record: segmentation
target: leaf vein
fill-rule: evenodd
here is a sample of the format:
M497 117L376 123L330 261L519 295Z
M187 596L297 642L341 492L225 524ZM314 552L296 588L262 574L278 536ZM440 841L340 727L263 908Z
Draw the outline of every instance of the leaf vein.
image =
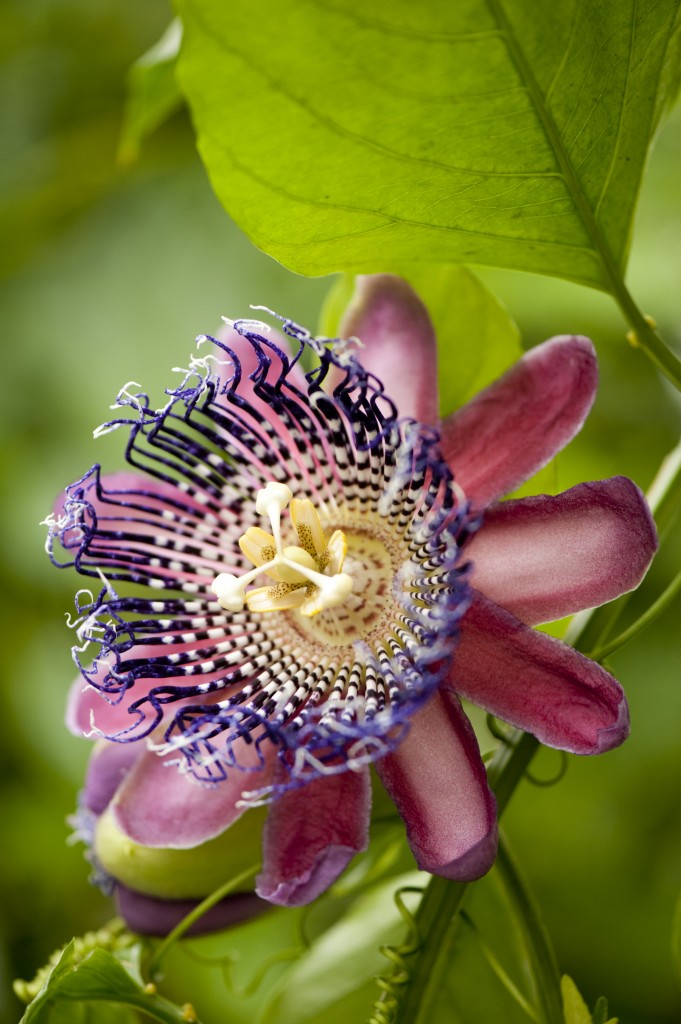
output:
M590 247L559 240L535 238L516 235L502 235L498 231L488 232L476 231L462 226L440 225L374 209L365 209L360 206L321 201L314 197L297 194L258 173L251 167L244 165L222 139L213 136L211 141L241 173L251 178L270 191L302 204L328 210L340 210L354 214L377 217L389 224L416 226L435 231L460 233L469 237L500 238L513 243L526 243L538 248L549 247L597 255L597 251ZM315 239L317 243L333 240L342 237L348 237L379 229L382 225L377 225L370 228L364 228L359 231ZM308 240L299 243L287 242L288 247L304 247L310 244Z

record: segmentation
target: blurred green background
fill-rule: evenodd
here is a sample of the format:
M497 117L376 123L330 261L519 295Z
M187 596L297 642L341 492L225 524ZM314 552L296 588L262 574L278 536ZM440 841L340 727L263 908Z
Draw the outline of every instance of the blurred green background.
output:
M3 4L0 155L1 299L4 349L2 510L2 765L0 869L0 1017L16 1022L21 1009L11 992L12 977L31 977L55 947L111 917L109 902L89 886L81 849L67 844L66 817L73 807L90 744L71 737L61 725L65 694L74 675L64 614L71 608L77 579L51 570L43 550L43 520L56 494L97 460L114 469L122 465L122 437L91 438L121 384L135 379L160 400L172 367L185 365L196 333L215 331L222 315L249 315L249 304L266 304L314 328L331 281L297 278L254 249L217 205L195 152L187 114L179 112L147 143L137 164L123 168L116 160L127 68L164 30L171 13L164 0L10 0ZM602 992L624 1024L676 1024L681 1018L680 964L672 956L673 915L681 884L681 680L677 605L611 660L632 702L632 736L624 747L598 760L571 759L566 779L551 789L522 784L506 817L510 839L546 916L563 970L574 976L590 1003ZM589 333L597 343L601 364L601 390L594 412L581 435L558 461L549 486L558 491L580 480L625 472L646 488L664 454L675 445L681 420L678 398L645 359L624 342L625 326L609 298L572 285L510 273L485 271L481 274L505 301L529 346L554 333ZM678 187L681 146L681 119L675 115L664 129L653 153L640 204L629 277L632 292L672 343L681 343L681 198ZM192 990L199 972L196 962L178 955L173 963L174 987L196 1003L207 1024L226 1020L224 978L213 970L202 995ZM631 614L646 608L673 575L681 554L679 536L671 538L635 600ZM538 759L536 774L551 776L559 755L546 751ZM228 1019L251 1019L245 1005ZM368 1016L348 1008L349 1020Z

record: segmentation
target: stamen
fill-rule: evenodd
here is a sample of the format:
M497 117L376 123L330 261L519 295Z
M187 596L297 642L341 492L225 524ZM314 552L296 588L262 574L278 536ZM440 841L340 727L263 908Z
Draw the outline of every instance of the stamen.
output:
M210 586L221 607L230 612L241 612L246 604L250 611L262 612L298 608L303 615L310 617L324 610L342 605L353 591L353 579L349 574L341 572L347 546L343 532L337 529L327 542L316 511L308 499L294 499L287 485L271 481L256 495L256 512L270 520L272 537L259 528L250 527L239 541L243 553L255 564L255 568L238 577L227 573L220 573ZM299 544L282 547L281 530L281 514L291 503L291 520L298 536ZM267 573L277 581L276 585L246 592L247 585L263 573ZM273 551L275 556L265 561L261 559Z
M281 546L280 523L281 512L289 505L293 496L291 491L285 484L269 481L265 488L259 490L256 499L256 512L260 515L267 516L270 520L277 554L281 554Z

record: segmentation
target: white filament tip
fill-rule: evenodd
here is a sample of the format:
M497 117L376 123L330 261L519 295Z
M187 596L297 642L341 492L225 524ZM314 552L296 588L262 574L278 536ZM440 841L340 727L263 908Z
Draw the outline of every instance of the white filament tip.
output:
M344 602L353 590L353 579L348 573L338 573L325 579L322 589L321 600L324 608L336 607L344 603Z
M211 584L211 591L217 596L219 605L226 610L232 612L238 612L243 610L245 602L244 581L231 574L220 573Z
M260 515L269 517L274 510L280 514L288 505L292 499L292 492L287 485L281 483L270 481L266 486L258 491L256 499L256 512Z

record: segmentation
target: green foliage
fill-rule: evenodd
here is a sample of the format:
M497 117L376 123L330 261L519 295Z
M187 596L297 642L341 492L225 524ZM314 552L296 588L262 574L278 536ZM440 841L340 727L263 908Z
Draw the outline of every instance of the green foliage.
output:
M399 940L404 923L393 896L400 887L418 885L420 876L413 871L407 875L381 883L357 899L335 925L329 928L318 938L285 975L276 993L264 1009L261 1020L263 1024L341 1024L349 1019L363 1019L376 991L373 978L385 968L386 961L379 950L382 944Z
M445 415L464 404L481 389L499 376L523 354L518 327L501 302L468 267L460 265L451 265L409 270L404 273L426 304L434 324L438 340L439 378L441 414Z
M128 78L128 97L119 148L119 159L126 164L138 158L141 143L182 105L183 100L176 81L175 70L182 34L182 24L175 18L157 43L132 66Z
M427 262L473 262L553 274L610 291L625 265L633 211L650 140L679 83L678 0L636 6L635 0L582 0L551 6L528 1L472 0L456 5L440 0L424 9L405 0L381 0L359 11L354 0L325 4L294 0L178 0L186 35L178 71L198 129L199 147L218 196L243 229L264 249L296 271L315 275L336 270L371 270Z
M607 1018L607 1004L603 998L599 999L596 1005L593 1016L589 1011L573 980L565 974L561 980L565 1024L618 1024L618 1018Z
M118 931L113 935L100 933L73 940L56 956L39 976L41 987L28 1006L19 1024L61 1024L68 1021L77 1024L132 1024L138 1019L135 1009L164 1024L187 1024L198 1020L189 1006L177 1007L157 993L154 986L145 985L139 972L143 949L140 941ZM33 988L30 984L18 983L17 992L23 996Z
M501 302L468 267L460 265L442 265L427 268L402 268L402 276L408 279L426 305L435 328L438 343L439 379L441 413L445 415L462 405L478 391L500 375L523 354L517 326ZM352 297L353 281L350 275L341 275L328 295L321 317L321 333L332 338L339 334L343 314Z

